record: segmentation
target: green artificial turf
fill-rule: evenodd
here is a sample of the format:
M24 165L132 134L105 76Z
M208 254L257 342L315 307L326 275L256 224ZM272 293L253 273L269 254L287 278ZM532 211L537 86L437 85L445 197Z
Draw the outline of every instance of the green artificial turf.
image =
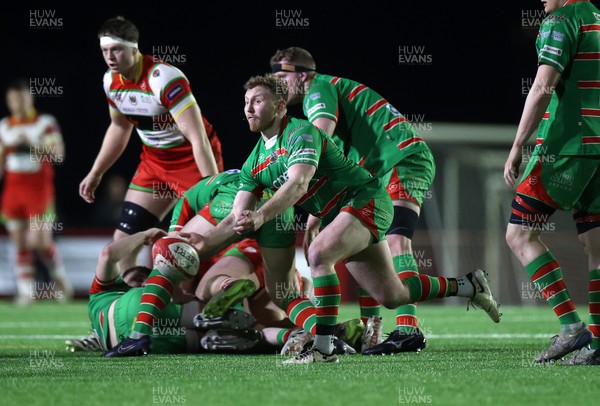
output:
M559 365L535 365L532 358L546 346L550 337L558 331L558 324L548 307L502 307L504 315L501 324L493 324L481 310L466 311L466 306L419 306L420 327L428 338L426 349L418 354L401 354L393 356L343 356L338 364L317 364L305 366L282 365L283 358L277 355L154 355L138 358L102 359L100 353L66 352L64 342L65 338L77 338L89 332L85 302L63 303L41 302L23 308L3 301L0 305L0 405L144 405L171 404L206 405L377 405L418 404L459 405L512 405L589 404L598 392L599 369L592 367L567 367ZM358 305L344 305L340 310L340 319L358 317ZM385 330L391 330L395 313L384 309Z

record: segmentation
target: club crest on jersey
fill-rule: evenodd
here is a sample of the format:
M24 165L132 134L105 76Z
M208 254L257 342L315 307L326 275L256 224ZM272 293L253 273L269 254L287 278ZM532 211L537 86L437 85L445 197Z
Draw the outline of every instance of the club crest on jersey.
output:
M155 69L152 74L153 77L159 77L160 75L160 71L159 69Z
M120 102L122 101L122 92L121 90L117 90L115 93L115 101Z
M275 164L277 162L278 158L277 152L275 151L273 151L270 155L270 164Z
M600 20L600 14L594 12L592 13L597 20Z
M137 105L137 99L135 95L129 95L129 100L132 105Z

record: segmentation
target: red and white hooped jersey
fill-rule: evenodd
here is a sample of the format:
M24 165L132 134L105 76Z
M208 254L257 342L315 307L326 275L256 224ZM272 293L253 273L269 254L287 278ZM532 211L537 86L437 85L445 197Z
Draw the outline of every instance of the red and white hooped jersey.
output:
M121 74L117 74L107 71L104 76L104 89L111 110L122 114L134 125L139 136L144 144L149 147L162 149L176 147L188 142L179 129L174 120L178 116L189 107L197 103L192 93L188 80L181 70L175 67L159 61L150 56L140 56L135 82L125 79Z
M41 170L46 167L47 160L39 154L47 153L46 149L61 138L60 128L56 120L52 115L46 114L39 114L35 111L26 118L5 117L0 122L0 153L3 153L5 157L5 169L7 173L18 173L29 174L47 172Z

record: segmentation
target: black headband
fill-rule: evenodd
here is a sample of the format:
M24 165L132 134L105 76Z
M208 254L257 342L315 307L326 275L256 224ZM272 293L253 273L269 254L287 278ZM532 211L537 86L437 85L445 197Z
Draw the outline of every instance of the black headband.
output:
M272 66L272 73L281 72L279 71L288 72L306 72L315 71L315 69L299 65L295 65L287 63L277 63Z

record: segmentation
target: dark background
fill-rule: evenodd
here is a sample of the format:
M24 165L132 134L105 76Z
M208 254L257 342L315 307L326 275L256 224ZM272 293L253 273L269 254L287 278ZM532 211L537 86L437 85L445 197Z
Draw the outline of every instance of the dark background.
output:
M283 2L239 5L224 1L214 3L194 2L194 9L181 3L145 2L143 6L107 3L67 7L24 3L2 13L1 28L4 39L2 69L3 90L9 81L17 77L55 79L55 85L63 87L60 97L37 97L37 110L54 114L62 128L67 150L65 164L56 167L57 206L66 227L89 225L92 208L78 196L78 184L88 172L99 149L109 121L108 109L102 88L102 77L106 68L101 55L96 32L105 19L121 14L135 23L141 32L140 51L151 55L155 46L177 47L177 56L186 63L175 64L187 75L202 111L218 131L222 143L226 169L239 167L256 141L243 119L243 84L250 75L266 73L270 56L278 49L294 45L308 49L316 59L318 71L351 78L364 83L381 93L403 114L423 115L426 122L465 122L517 124L525 98L522 91L522 81L535 77L536 61L534 42L539 21L523 21L524 17L534 17L542 8L541 1L509 2L363 2L359 5L295 2ZM107 174L120 173L129 180L137 164L141 145L135 133L126 152ZM431 55L431 64L410 66L399 64L399 46L424 46L424 54ZM308 24L301 28L276 27L276 11L299 12ZM32 27L30 17L35 10L46 10L62 21L61 26L53 28ZM297 109L291 109L293 115L302 115ZM8 112L2 103L2 116Z

